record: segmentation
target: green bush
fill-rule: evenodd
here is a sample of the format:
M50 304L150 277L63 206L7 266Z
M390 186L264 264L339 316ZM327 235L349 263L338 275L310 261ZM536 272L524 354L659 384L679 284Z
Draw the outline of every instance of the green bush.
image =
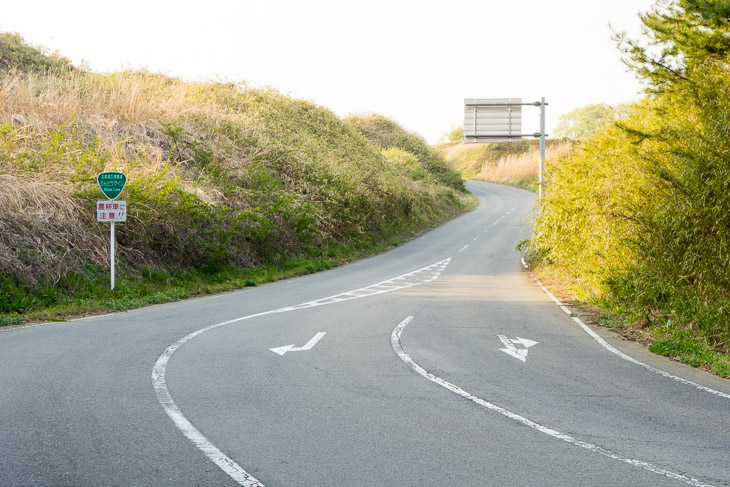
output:
M372 144L383 149L399 148L406 151L417 157L424 169L432 175L439 182L460 191L465 191L464 182L460 174L449 167L443 160L426 142L423 138L416 134L407 131L391 120L379 115L372 114L370 115L351 115L344 120L356 129Z
M7 72L14 68L23 71L42 73L51 72L49 71L59 72L73 69L72 63L68 59L55 54L48 54L42 49L29 45L19 34L0 33L0 72Z
M148 72L121 72L102 76L79 69L62 72L39 68L39 72L19 72L11 78L0 78L0 90L5 97L0 109L0 274L7 279L0 284L0 313L24 313L32 307L60 305L67 298L98 295L108 278L109 226L95 221L95 202L102 197L94 178L103 170L119 170L128 175L128 183L120 198L128 201L127 223L116 225L119 286L115 308L170 296L188 296L193 285L223 286L227 275L244 286L280 272L301 273L321 269L335 258L350 258L453 215L469 205L468 198L452 189L460 185L433 169L441 163L436 159L424 161L416 152L385 152L327 109L268 90L227 83L189 83ZM10 51L12 63L41 67L42 52ZM407 135L405 140L421 140L391 122L389 130ZM246 271L256 268L266 271L253 279ZM413 149L428 155L423 141ZM125 279L142 280L134 290ZM53 295L47 289L62 289L62 296Z
M726 43L730 22L704 3L670 2L666 10L658 7L642 20L651 29L656 29L655 43L674 46L655 59L636 43L627 44L638 72L649 81L652 96L633 106L627 117L587 139L581 150L559 165L549 167L546 197L541 202L531 246L544 262L561 269L574 278L583 297L599 301L665 333L670 332L726 353L730 351L730 123L730 50ZM688 13L675 22L668 14Z

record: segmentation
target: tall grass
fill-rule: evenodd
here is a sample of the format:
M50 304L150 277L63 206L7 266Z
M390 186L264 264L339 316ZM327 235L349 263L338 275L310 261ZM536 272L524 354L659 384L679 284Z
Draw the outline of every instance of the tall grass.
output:
M383 149L389 149L394 148L404 150L416 156L424 170L431 174L436 180L459 191L465 191L463 180L459 174L448 166L445 162L432 148L428 146L423 138L416 134L408 132L391 120L376 114L369 114L365 115L351 115L344 120L354 127L372 144Z
M148 72L91 73L80 69L46 70L25 69L23 57L0 75L0 271L5 299L0 305L0 312L17 312L28 307L22 295L40 295L51 286L74 295L86 292L84 282L97 279L108 266L108 227L95 221L94 202L102 197L94 178L103 170L117 170L128 174L128 185L121 197L129 201L128 221L117 226L120 273L142 279L158 271L175 273L194 270L214 275L231 268L244 269L259 266L288 266L287 262L349 255L444 219L463 209L468 201L453 182L444 180L436 168L439 161L410 138L398 157L371 143L353 124L344 122L327 109L268 90L248 88L245 84L205 82L191 83ZM406 133L394 124L389 130ZM4 52L4 39L0 37L0 52ZM409 167L398 161L409 158Z
M536 142L531 141L518 144L469 144L457 143L443 144L436 147L437 151L449 165L458 170L468 178L521 187L535 191L538 185L539 163L539 149ZM556 164L573 151L574 143L567 141L548 141L546 148L546 163Z

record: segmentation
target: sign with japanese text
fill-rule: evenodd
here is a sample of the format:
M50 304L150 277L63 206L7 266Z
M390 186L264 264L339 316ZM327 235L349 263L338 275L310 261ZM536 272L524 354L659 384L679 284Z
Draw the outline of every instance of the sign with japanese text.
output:
M119 201L99 200L96 207L97 215L97 222L126 222L127 210L127 205L126 201Z
M127 179L126 175L120 172L112 171L108 172L102 172L97 177L98 184L101 190L108 199L115 200L120 194L126 185Z

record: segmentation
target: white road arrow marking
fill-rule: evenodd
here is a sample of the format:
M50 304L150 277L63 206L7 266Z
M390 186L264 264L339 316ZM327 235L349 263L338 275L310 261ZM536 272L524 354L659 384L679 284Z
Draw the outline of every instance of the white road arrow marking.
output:
M281 347L271 348L270 350L282 356L286 353L292 351L305 351L310 350L322 339L326 332L319 332L308 342L304 346L300 347L294 347L294 345L283 346Z
M516 340L513 340L513 344L518 342L522 344L525 348L529 348L539 343L539 342L534 341L517 337Z
M398 357L419 374L430 381L441 386L462 397L491 411L498 413L511 420L540 432L578 447L653 473L697 487L714 487L699 480L667 470L644 461L633 459L591 443L573 437L542 425L508 410L495 404L473 395L457 386L425 370L411 358L402 347L401 336L404 329L412 320L414 316L409 316L396 327L391 334L391 344ZM497 335L507 345L508 340L511 346L513 341L501 335ZM534 344L538 342L528 341ZM518 339L522 344L522 339Z
M500 350L526 363L526 358L528 354L528 348L540 343L535 341L518 337L514 339L510 339L503 335L498 335L498 337L507 348L501 349ZM524 347L525 348L516 348L516 343Z

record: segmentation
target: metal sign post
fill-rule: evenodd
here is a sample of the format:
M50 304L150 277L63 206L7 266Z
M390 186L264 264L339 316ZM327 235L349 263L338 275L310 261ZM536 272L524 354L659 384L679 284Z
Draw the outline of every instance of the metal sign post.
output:
M539 182L538 195L539 199L542 199L544 190L544 176L545 154L545 105L546 105L544 96L542 97L540 103L540 127L539 150Z
M101 190L109 200L103 200L97 201L97 222L111 222L110 233L110 287L113 291L115 287L115 222L126 222L127 208L126 201L113 201L120 195L126 184L128 178L123 173L117 172L102 172L97 177L97 181Z
M111 222L110 233L110 247L111 289L115 289L115 222L126 222L127 209L127 205L126 201L99 200L97 203L97 221L102 222Z
M114 291L115 285L115 223L116 222L112 221L110 227L110 289Z
M543 96L539 102L533 102L523 103L520 98L485 99L465 99L464 106L464 143L508 143L521 141L522 137L532 137L539 138L539 150L540 154L539 171L539 199L543 196L544 182L545 145L545 108L547 104ZM521 128L521 106L540 106L540 133L523 134Z

